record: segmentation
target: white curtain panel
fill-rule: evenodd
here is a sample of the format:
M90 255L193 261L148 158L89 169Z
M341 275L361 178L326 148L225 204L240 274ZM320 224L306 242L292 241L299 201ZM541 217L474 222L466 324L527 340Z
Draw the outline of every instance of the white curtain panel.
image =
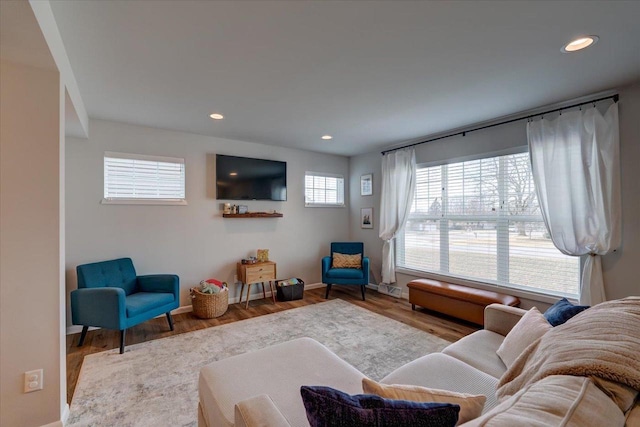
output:
M414 197L416 182L416 162L414 149L406 149L384 154L382 161L382 186L380 216L380 228L379 237L384 240L382 259L382 282L387 284L396 283L395 268L394 240L405 224L410 212Z
M565 254L575 256L590 255L585 263L580 285L580 303L592 305L606 301L600 257L617 248L621 242L621 200L619 154L618 105L614 102L603 115L595 108L579 111L564 112L554 120L544 119L528 123L527 132L534 180L544 221L556 247Z

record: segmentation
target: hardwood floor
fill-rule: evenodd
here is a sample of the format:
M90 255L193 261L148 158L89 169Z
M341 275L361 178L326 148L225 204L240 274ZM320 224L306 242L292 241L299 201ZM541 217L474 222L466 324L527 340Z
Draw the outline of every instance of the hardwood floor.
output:
M230 305L228 311L223 316L213 319L199 319L191 313L182 313L174 316L175 331L170 331L165 317L156 318L126 330L126 346L161 338L256 317L289 309L324 302L325 288L305 290L304 299L295 301L272 304L270 299L266 299L251 301L248 310L238 304ZM334 286L331 291L330 300L339 298L374 312L425 331L449 341L453 342L479 329L478 326L422 309L412 310L407 300L398 299L372 291L367 292L366 301L361 300L359 287ZM119 331L100 329L88 332L83 347L77 347L80 334L68 335L66 340L67 350L67 401L71 402L84 356L119 347Z

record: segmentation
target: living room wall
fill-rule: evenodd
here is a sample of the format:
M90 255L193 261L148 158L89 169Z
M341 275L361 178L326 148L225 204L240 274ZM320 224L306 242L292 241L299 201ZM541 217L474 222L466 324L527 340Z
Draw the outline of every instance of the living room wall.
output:
M607 299L613 299L640 294L640 287L637 280L637 261L640 257L640 195L637 186L640 181L640 170L637 166L640 154L640 82L624 88L620 92L619 110L622 186L622 225L623 239L622 246L616 252L603 257L603 269ZM351 180L350 226L352 231L352 238L365 241L366 251L372 262L376 279L380 280L382 246L383 242L378 238L379 226L381 171L381 152L375 152L352 157L350 160ZM449 159L464 160L476 157L484 153L505 154L519 150L527 146L525 121L520 121L511 124L492 128L457 137L449 138L416 146L417 163L431 163ZM359 196L360 174L374 173L374 196ZM360 207L374 206L374 229L361 229L359 224L360 218ZM519 294L525 308L534 305L543 308L552 300L531 295ZM403 289L403 297L407 297L406 283L418 277L405 272L397 274L398 286Z
M277 263L277 277L300 277L308 284L321 282L320 259L329 252L329 242L349 238L349 214L346 208L304 208L304 171L327 172L349 176L349 160L345 157L177 132L107 121L91 120L89 140L68 138L66 155L66 279L67 294L77 287L75 268L79 264L121 257L131 257L139 274L172 273L179 275L181 283L181 306L190 306L189 288L210 277L233 283L237 261L254 254L258 248L267 248L271 259ZM103 157L105 151L111 151L185 158L187 206L137 205L101 205L103 194ZM249 211L275 210L284 214L283 218L222 219L222 201L216 200L215 185L215 153L287 161L287 202L258 201L234 202L248 205ZM239 286L230 285L231 298L239 296Z
M61 195L64 164L61 159L64 148L64 89L59 72L54 69L38 68L2 60L0 64L0 227L0 344L0 426L42 426L58 422L66 409L66 367L62 317L60 311L62 300L61 283L64 252L64 207ZM32 393L24 393L24 372L43 368L43 389Z

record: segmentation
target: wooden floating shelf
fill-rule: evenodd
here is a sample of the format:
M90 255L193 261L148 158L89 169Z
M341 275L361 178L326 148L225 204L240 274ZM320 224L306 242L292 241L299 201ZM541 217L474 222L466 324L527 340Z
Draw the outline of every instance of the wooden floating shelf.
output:
M283 217L283 213L277 213L255 212L251 212L253 213L237 214L223 214L223 218L278 218Z

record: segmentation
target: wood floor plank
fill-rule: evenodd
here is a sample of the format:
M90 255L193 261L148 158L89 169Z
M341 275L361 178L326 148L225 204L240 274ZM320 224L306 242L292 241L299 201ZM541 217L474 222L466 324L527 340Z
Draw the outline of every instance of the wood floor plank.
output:
M127 330L126 339L126 346L194 331L295 308L324 302L325 287L305 291L303 299L289 302L279 302L275 305L268 299L251 301L247 310L239 304L230 304L228 310L222 317L211 319L200 319L191 313L174 315L174 332L170 330L165 316L148 321ZM444 339L453 342L479 329L477 325L472 324L422 309L412 310L408 301L367 290L366 301L361 301L360 290L354 287L333 286L328 300L341 299L389 318L406 324ZM119 331L100 329L88 332L83 347L77 347L81 333L66 336L67 356L67 399L70 404L76 386L83 360L85 356L119 347Z

